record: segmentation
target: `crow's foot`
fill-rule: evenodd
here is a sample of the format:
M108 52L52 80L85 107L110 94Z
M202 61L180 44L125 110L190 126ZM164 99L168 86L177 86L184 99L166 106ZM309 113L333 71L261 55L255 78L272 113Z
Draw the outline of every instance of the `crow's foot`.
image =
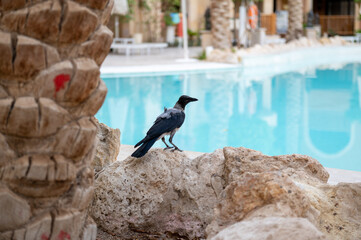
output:
M171 149L172 152L177 151L182 152L184 151L180 149L176 147L176 149L175 147L172 151Z
M168 147L170 146L163 148L163 150L166 150L174 148L175 147Z

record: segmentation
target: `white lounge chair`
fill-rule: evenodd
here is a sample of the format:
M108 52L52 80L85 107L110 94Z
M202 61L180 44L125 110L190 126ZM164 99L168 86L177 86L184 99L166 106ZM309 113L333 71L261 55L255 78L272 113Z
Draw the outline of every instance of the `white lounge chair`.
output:
M131 53L136 50L139 52L145 52L149 55L151 53L151 49L159 49L160 51L167 47L169 45L166 43L148 43L134 44L136 43L128 44L112 42L114 43L111 45L111 49L118 51L120 50L124 51L126 56L130 56Z

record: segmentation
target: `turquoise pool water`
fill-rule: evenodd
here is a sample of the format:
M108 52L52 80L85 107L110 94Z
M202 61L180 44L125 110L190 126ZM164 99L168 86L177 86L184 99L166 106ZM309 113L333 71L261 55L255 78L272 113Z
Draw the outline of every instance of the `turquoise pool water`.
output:
M198 102L187 105L185 122L174 138L174 143L182 149L191 151L210 152L225 146L244 147L255 149L269 155L276 155L297 153L311 155L327 167L361 171L361 63L350 63L341 66L321 67L271 76L247 76L243 70L226 70L153 74L113 76L107 75L102 76L108 88L108 94L104 104L95 117L109 126L121 129L121 143L134 145L143 138L157 116L163 111L163 106L172 107L181 94L185 94L198 98ZM159 140L155 146L164 147Z

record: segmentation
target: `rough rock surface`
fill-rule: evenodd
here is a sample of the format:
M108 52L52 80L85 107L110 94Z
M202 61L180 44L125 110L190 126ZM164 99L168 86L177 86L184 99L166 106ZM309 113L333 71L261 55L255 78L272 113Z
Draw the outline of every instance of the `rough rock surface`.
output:
M97 125L97 143L96 152L94 158L92 162L92 167L94 168L95 174L101 170L116 161L119 152L120 144L120 129L113 129L102 123L96 121Z
M321 232L313 225L306 219L302 218L293 218L271 217L265 217L267 218L262 218L239 222L232 225L218 233L212 240L265 240L263 239L272 240L290 240L288 239L297 240L324 240L326 239L325 235Z
M232 225L239 223L246 227L258 219L262 219L265 232L269 225L268 218L278 218L280 223L292 219L288 228L275 224L275 228L286 232L298 227L309 229L310 239L348 239L358 239L361 235L361 199L361 184L340 184L333 186L327 185L328 173L315 159L302 155L266 156L260 152L244 148L235 148L227 147L210 154L204 154L192 160L182 153L154 149L142 158L138 159L130 157L123 161L118 161L104 169L99 175L96 181L95 197L91 210L93 218L104 231L124 239L131 239L135 237L142 237L175 239L181 237L186 239L211 238ZM252 225L249 232L258 227ZM300 233L295 231L293 237ZM273 236L273 231L267 232ZM222 239L228 239L222 234Z
M202 156L191 161L183 153L158 150L152 150L140 160L131 157L123 161L118 161L106 168L99 174L95 185L96 189L93 204L91 209L93 218L101 228L122 238L133 239L137 232L144 232L161 237L181 236L191 239L204 237L204 229L211 220L213 215L212 210L223 187L221 178L223 171L223 155L221 150Z
M91 164L95 151L96 126L93 117L103 103L107 90L100 76L99 68L110 48L112 33L103 25L109 18L113 0L1 0L0 5L0 180L0 239L96 239L96 225L90 220L86 220L88 216L88 208L93 195L93 172Z

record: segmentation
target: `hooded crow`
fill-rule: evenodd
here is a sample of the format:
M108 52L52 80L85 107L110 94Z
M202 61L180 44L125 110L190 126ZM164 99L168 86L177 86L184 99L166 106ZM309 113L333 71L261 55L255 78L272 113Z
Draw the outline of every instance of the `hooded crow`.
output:
M174 106L173 108L164 108L164 112L158 116L153 125L148 131L146 137L136 144L135 147L141 146L130 156L134 157L139 158L145 155L157 140L162 139L162 140L166 146L165 150L166 149L174 148L172 151L176 150L181 151L172 141L175 134L179 129L182 125L185 119L185 115L184 111L185 107L189 102L198 101L198 99L190 97L186 95L182 95ZM169 141L174 147L170 147L165 141L165 135L170 135Z

